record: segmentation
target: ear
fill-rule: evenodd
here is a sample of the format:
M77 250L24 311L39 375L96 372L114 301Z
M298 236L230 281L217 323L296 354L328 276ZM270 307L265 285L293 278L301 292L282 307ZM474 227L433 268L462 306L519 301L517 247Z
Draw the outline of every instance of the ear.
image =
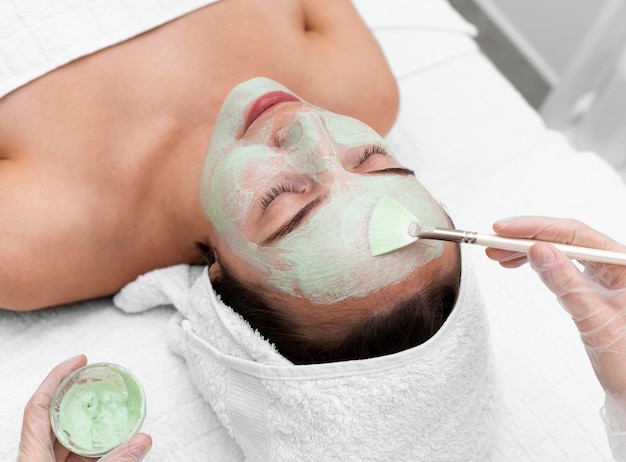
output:
M222 281L224 278L224 276L222 268L219 262L217 262L217 261L210 265L208 272L209 278L212 283Z

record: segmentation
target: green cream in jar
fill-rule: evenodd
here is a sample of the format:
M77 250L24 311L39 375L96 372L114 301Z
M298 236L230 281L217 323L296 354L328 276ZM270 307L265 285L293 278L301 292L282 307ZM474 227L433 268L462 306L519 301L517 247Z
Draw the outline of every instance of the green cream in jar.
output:
M132 373L121 366L105 363L95 363L83 367L74 372L62 382L53 398L50 413L52 428L59 442L76 454L91 457L103 455L118 446L131 436L137 433L143 422L145 415L145 394L141 385Z

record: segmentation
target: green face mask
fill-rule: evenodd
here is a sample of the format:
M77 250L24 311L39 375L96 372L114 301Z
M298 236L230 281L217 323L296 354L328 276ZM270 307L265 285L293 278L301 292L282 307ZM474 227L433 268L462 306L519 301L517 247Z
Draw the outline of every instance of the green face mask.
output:
M353 297L363 297L371 292L406 278L413 271L441 255L442 243L424 241L384 256L372 257L369 249L368 224L373 207L383 196L392 196L424 223L440 226L448 224L445 216L433 198L412 175L358 173L347 167L372 146L385 146L384 140L375 132L357 120L318 109L306 104L294 109L285 125L280 126L272 119L266 120L254 133L253 137L242 137L245 108L266 92L286 89L265 79L256 79L238 86L226 100L214 129L217 133L211 141L202 178L202 202L205 214L213 226L218 237L238 259L237 264L247 265L270 287L289 295L305 297L314 304L327 305ZM248 238L254 227L253 210L258 203L259 191L281 187L280 178L289 178L291 188L297 189L297 184L313 185L325 191L326 200L300 226L268 247ZM290 189L287 194L298 194Z

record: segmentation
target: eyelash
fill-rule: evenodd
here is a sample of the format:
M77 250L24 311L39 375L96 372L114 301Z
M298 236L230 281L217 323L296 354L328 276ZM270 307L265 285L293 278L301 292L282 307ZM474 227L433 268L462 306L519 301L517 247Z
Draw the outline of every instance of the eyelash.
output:
M388 155L387 151L383 148L377 145L369 145L364 151L362 155L359 158L357 162L357 167L358 167L365 163L368 159L374 155L383 155L387 156Z
M277 186L272 187L271 190L264 195L261 201L261 208L264 210L280 195L284 193L291 192L298 192L298 189L293 184L289 183L282 183Z

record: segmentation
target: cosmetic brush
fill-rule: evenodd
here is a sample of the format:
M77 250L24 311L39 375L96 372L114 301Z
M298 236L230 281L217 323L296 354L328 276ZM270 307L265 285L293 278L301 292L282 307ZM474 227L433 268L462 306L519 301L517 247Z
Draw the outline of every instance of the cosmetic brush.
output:
M404 247L422 239L439 240L478 245L505 250L527 253L532 245L538 242L547 242L529 239L507 238L493 234L477 233L477 232L435 227L420 223L406 208L389 196L385 196L374 207L369 223L369 243L372 256L385 254ZM626 265L626 253L616 252L584 247L548 242L552 244L569 258L587 261Z

